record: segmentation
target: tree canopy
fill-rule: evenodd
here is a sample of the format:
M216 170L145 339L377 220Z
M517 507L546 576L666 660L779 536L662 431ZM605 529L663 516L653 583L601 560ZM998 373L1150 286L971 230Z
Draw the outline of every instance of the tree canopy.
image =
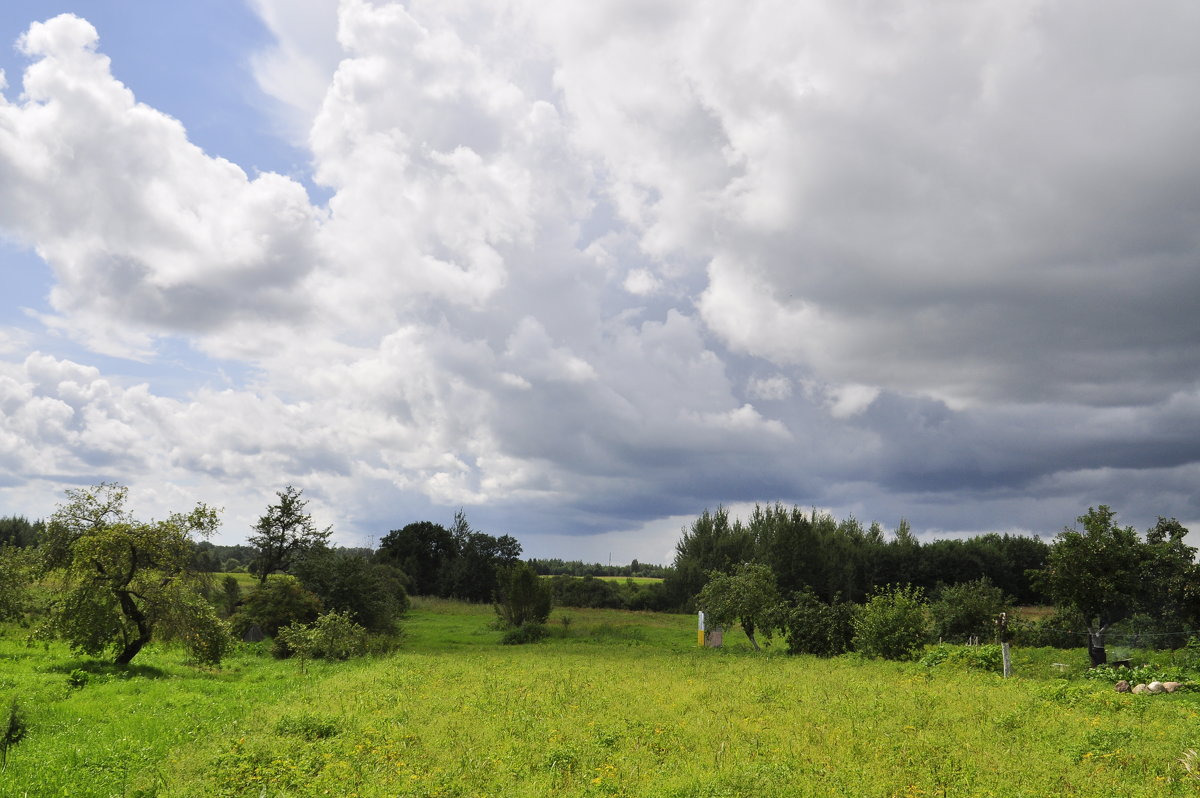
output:
M195 535L208 536L219 526L218 511L199 503L189 514L176 513L163 521L141 522L126 509L127 488L106 482L91 488L67 490L67 502L60 504L47 525L40 552L44 573L58 587L45 631L62 637L77 651L96 656L110 649L117 664L128 664L154 636L156 630L168 630L182 638L199 658L218 661L228 635L211 605L200 596L198 575L190 569Z
M390 532L382 539L375 557L378 562L398 566L413 580L413 593L456 598L474 602L491 602L498 587L497 570L515 565L519 560L522 549L516 538L506 535L495 537L472 528L463 511L459 510L455 515L453 527L449 530L432 522L418 522Z
M718 626L729 627L736 622L740 624L755 650L761 650L755 634L761 630L767 637L771 636L774 613L780 601L776 587L775 577L770 568L759 563L742 563L730 574L714 573L697 598L697 603L711 621Z
M1156 615L1173 612L1181 615L1183 606L1191 604L1196 574L1195 550L1182 541L1188 531L1172 519L1161 519L1144 542L1132 526L1118 526L1115 512L1106 505L1099 505L1076 519L1082 530L1068 527L1059 534L1051 548L1045 568L1039 572L1039 582L1058 607L1079 612L1086 626L1088 650L1093 665L1106 663L1105 635L1113 625L1141 610Z
M277 493L278 503L269 506L254 528L254 533L247 540L256 553L250 570L263 584L269 574L288 571L295 557L315 547L326 545L332 528L318 529L305 509L308 502L302 498L302 490L289 486Z

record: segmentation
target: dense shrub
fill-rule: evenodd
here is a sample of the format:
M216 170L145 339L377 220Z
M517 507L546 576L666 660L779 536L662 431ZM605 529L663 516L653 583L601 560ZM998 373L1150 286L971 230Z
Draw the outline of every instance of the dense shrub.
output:
M219 605L224 617L230 617L235 611L242 598L242 593L240 585L236 577L226 574L221 581L221 591L218 601Z
M1086 627L1081 615L1077 611L1059 610L1045 617L1032 620L1016 619L1009 624L1012 645L1023 647L1050 647L1064 649L1077 648L1084 644L1084 636L1080 630Z
M892 586L878 590L855 613L853 647L866 656L897 660L914 659L927 639L926 604L923 591L919 588L910 585L906 586Z
M548 631L545 625L540 623L528 623L508 629L502 637L501 643L505 645L517 645L537 642L548 636Z
M638 611L668 612L674 609L671 602L671 598L664 582L636 583L630 582L625 583L629 589L627 600L629 610Z
M498 574L497 600L494 606L498 616L504 625L509 628L521 627L530 624L544 624L548 618L551 610L551 590L530 565L521 564L509 568L501 569Z
M944 666L963 669L972 669L998 673L1003 671L1003 654L999 644L977 645L956 645L945 643L940 643L928 648L919 663L927 667Z
M343 660L364 654L367 648L367 630L355 622L348 613L333 611L320 616L311 624L294 623L277 631L273 653L278 657L297 656L302 658Z
M696 602L715 626L730 628L735 623L739 623L756 651L760 648L756 638L756 632L760 632L769 640L777 625L777 610L780 602L774 575L769 567L760 563L742 563L737 566L732 574L712 572L710 580L699 593Z
M789 654L809 654L826 657L841 655L850 649L853 633L854 604L837 601L832 604L827 604L819 599L810 589L794 595L793 602L780 606L778 624L786 641Z
M404 584L408 579L400 570L392 565L372 561L355 553L339 550L317 549L304 556L296 565L293 572L305 587L319 597L324 609L350 613L355 621L372 631L385 632L393 629L398 619L409 608L409 599Z
M1110 684L1125 680L1131 685L1156 681L1185 681L1185 676L1180 672L1150 665L1146 665L1131 667L1120 665L1112 665L1106 664L1087 669L1082 674L1083 678Z
M611 582L595 578L589 575L581 578L563 575L552 577L547 581L552 592L553 600L556 605L583 608L628 609L628 604L619 587Z
M1001 613L1009 610L1010 606L1002 590L991 583L987 576L977 580L941 587L935 600L929 605L934 637L949 642L966 642L969 637L977 637L983 640L995 639L996 632L996 618Z
M196 592L181 597L175 601L180 610L160 619L159 624L164 639L180 641L198 664L218 665L228 651L232 641L230 625L219 617L216 609Z
M252 591L230 621L234 634L241 638L250 626L257 625L267 636L274 636L282 627L295 623L307 623L316 619L323 609L320 599L312 592L303 587L299 580L289 575L276 575L270 577Z

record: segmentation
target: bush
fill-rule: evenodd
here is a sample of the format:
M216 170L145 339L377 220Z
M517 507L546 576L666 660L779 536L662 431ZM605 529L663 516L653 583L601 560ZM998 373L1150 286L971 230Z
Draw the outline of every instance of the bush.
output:
M9 749L24 738L28 730L23 711L14 695L9 703L7 711L0 720L0 773L6 767Z
M227 574L222 578L221 585L221 594L220 598L221 608L225 617L231 616L236 610L238 604L241 600L242 595L240 584L234 576Z
M891 586L877 590L855 614L853 643L856 650L866 656L897 660L909 660L915 658L927 638L926 604L923 592L919 587L909 586Z
M550 587L544 583L529 564L522 564L506 569L499 570L498 577L497 601L494 606L497 614L504 625L509 628L544 624L548 618L551 610L551 600Z
M668 612L673 609L671 599L663 582L651 582L653 583L634 584L628 598L628 609L635 611Z
M1009 610L1010 606L1001 589L992 584L986 576L977 580L943 587L939 590L938 598L929 605L934 637L950 642L965 642L972 637L989 640L995 639L996 617L1001 613Z
M1117 666L1105 664L1087 669L1082 674L1083 678L1091 680L1114 684L1118 681L1125 680L1132 686L1141 683L1149 683L1155 681L1185 681L1184 677L1179 673L1148 665L1144 665L1135 667Z
M335 719L308 713L281 717L276 723L274 729L276 735L296 737L310 742L336 736L341 730L339 725Z
M1079 648L1085 644L1086 636L1082 632L1086 625L1081 615L1074 611L1058 610L1049 616L1031 621L1016 619L1010 622L1009 626L1012 644L1024 647L1049 647L1063 649Z
M375 632L385 632L393 629L398 619L409 607L409 598L404 586L407 578L401 570L389 564L376 563L350 552L322 549L307 553L294 567L293 572L305 587L319 598L325 610L337 610L351 614L358 623Z
M929 647L919 663L927 667L943 666L965 669L983 670L988 672L1001 673L1003 669L1003 656L1000 644L994 644L970 646L941 643Z
M544 624L538 623L526 623L507 630L500 641L505 645L518 645L538 642L548 635L548 631Z
M212 607L205 607L203 612L198 612L190 618L187 627L181 630L180 635L188 651L199 664L217 666L228 652L232 639L228 623L220 619Z
M823 603L810 589L794 595L792 604L781 605L778 625L782 630L789 654L808 654L825 657L837 656L850 650L853 631L854 605L840 601L830 604Z
M275 638L274 655L283 658L294 655L306 659L325 659L344 660L365 654L367 646L367 630L353 620L349 614L333 611L320 616L311 624L294 623L279 630Z
M258 625L266 636L275 636L281 628L294 623L308 623L314 621L323 609L320 599L304 587L295 577L288 575L277 575L269 578L253 590L230 622L234 633L240 638L251 625Z
M610 582L590 576L578 577L560 575L547 580L552 593L554 603L560 606L587 608L626 609L628 604L620 589Z

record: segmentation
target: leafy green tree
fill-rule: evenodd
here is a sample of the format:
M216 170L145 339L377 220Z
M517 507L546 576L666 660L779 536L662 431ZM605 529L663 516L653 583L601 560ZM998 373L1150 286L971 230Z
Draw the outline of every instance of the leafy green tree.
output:
M27 547L35 545L44 529L44 525L41 521L31 522L24 516L13 516L0 518L0 545L5 545L17 547Z
M530 565L522 563L502 570L499 575L495 611L506 627L513 628L529 624L544 624L550 615L551 607L551 592L549 584L540 578Z
M439 577L439 595L480 603L493 601L498 585L498 570L515 565L519 560L522 546L514 537L506 535L496 537L473 529L468 522L463 511L459 510L455 516L455 522L451 531L455 542L456 556L443 562Z
M226 574L221 581L221 593L220 602L223 613L227 617L234 613L242 597L242 593L240 585L236 577Z
M900 586L891 586L879 589L857 611L853 622L854 634L853 643L855 650L867 656L895 660L906 660L913 659L927 640L926 602L923 589L910 585Z
M1011 610L1011 604L1000 589L991 583L986 576L976 580L942 587L929 607L934 636L948 642L965 642L969 637L991 638L995 630L995 620L999 613Z
M96 656L111 649L117 664L128 664L154 636L156 627L194 631L182 636L198 657L211 660L211 652L220 650L220 645L206 637L228 635L211 606L200 598L201 579L190 567L194 535L208 536L219 526L217 511L200 504L188 514L173 514L166 521L138 522L126 509L127 487L104 483L90 488L67 490L68 502L60 505L50 520L40 549L43 568L57 591L44 632L62 637L77 651Z
M561 606L588 608L627 609L629 604L618 586L608 581L589 576L578 577L562 575L546 579L555 604Z
M713 572L709 581L702 589L697 599L697 604L705 613L706 619L719 626L730 628L735 622L740 623L755 650L761 650L755 634L760 631L769 639L772 634L779 598L774 575L769 567L758 563L742 563L730 574Z
M302 498L302 491L289 485L282 491L277 493L278 503L270 506L254 527L254 533L247 540L256 553L250 570L263 584L270 574L288 570L295 558L314 547L326 545L332 528L317 529L305 508L308 502Z
M423 521L406 525L402 529L389 531L381 540L374 557L377 562L399 568L412 580L412 592L417 595L437 595L439 591L439 577L444 563L459 556L458 545L450 530L433 522Z
M836 600L830 604L823 601L810 590L805 590L794 595L792 602L780 606L778 624L786 641L789 654L808 654L825 657L837 656L850 650L853 633L854 604Z
M361 555L344 550L320 547L312 550L294 564L293 570L304 586L318 596L325 610L347 613L358 623L372 631L380 632L391 631L399 617L408 610L409 600L404 585L406 578L404 573L393 566L372 561Z
M278 630L273 653L280 658L294 655L302 659L316 658L321 659L344 660L365 654L367 646L367 630L353 620L349 613L331 611L321 615L310 624L293 623Z
M1196 562L1196 549L1186 544L1187 529L1175 519L1159 517L1155 525L1146 534L1146 552L1141 580L1146 589L1141 610L1156 621L1160 628L1178 633L1171 642L1177 647L1186 643L1188 631L1200 625L1200 567Z
M1088 652L1093 666L1106 664L1105 636L1112 625L1132 615L1138 608L1145 593L1145 586L1142 580L1148 553L1133 526L1120 527L1115 522L1115 512L1104 504L1077 518L1084 530L1066 528L1057 536L1048 554L1046 567L1040 571L1040 585L1058 608L1078 611L1083 618L1088 636Z
M253 625L257 625L265 635L274 636L280 628L295 622L310 623L324 610L321 600L292 575L276 575L257 586L246 598L230 621L234 631L240 638Z
M26 549L4 544L0 549L0 620L23 620L31 605L31 595L30 591L36 562L36 552L32 549Z
M736 520L731 525L727 509L719 506L715 512L704 511L683 534L677 545L672 571L665 579L665 588L673 605L680 608L689 607L714 572L729 573L737 564L754 560L754 540L752 534Z

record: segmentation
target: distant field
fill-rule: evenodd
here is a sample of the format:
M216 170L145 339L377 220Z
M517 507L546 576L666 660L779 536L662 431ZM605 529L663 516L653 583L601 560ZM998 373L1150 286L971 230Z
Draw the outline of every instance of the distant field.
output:
M211 574L214 583L219 587L225 576L232 576L237 580L239 585L243 592L249 591L258 584L258 578L251 574L240 572L234 573L215 573Z
M551 618L552 639L532 646L501 647L491 608L417 598L401 649L394 654L335 664L272 660L261 645L242 645L220 671L190 667L179 650L153 646L127 671L74 658L60 645L25 647L25 631L10 627L0 641L0 698L17 697L28 724L27 737L11 747L0 785L2 796L379 796L659 796L685 798L728 796L1195 796L1200 785L1178 761L1200 745L1200 692L1148 697L1115 694L1110 686L1075 678L1086 662L1084 651L1016 650L1017 678L846 658L829 660L748 651L736 629L722 651L695 648L695 617L605 610L556 610Z
M662 578L634 576L632 577L618 576L601 576L596 578L604 581L615 582L619 582L623 583L630 580L636 584L646 584L662 582Z

